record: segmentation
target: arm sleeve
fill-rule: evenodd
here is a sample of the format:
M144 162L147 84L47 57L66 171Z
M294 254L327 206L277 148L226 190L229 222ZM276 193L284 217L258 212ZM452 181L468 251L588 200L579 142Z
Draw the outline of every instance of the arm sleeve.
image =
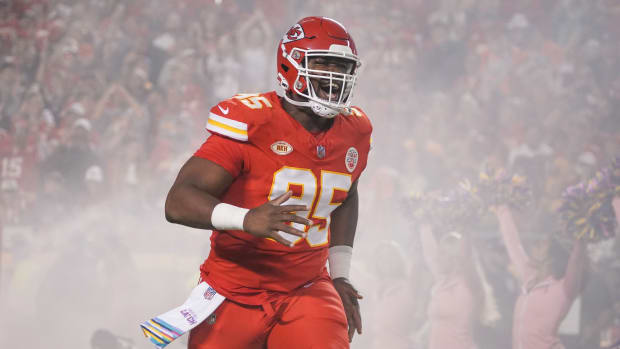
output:
M569 298L574 298L580 291L583 281L583 277L585 269L586 259L585 243L582 239L575 241L567 266L563 283L565 291Z
M427 266L435 278L439 275L439 269L437 263L437 243L430 227L426 226L421 228L420 234L422 247L423 251L423 255Z
M506 207L499 207L497 213L497 214L504 243L507 249L511 262L515 265L519 279L522 284L525 284L533 274L534 270L529 265L529 259L522 245L517 228L510 210Z
M212 134L193 155L195 156L209 160L222 167L230 173L233 178L237 178L243 169L246 162L244 152L242 148L242 144L238 142L216 134Z

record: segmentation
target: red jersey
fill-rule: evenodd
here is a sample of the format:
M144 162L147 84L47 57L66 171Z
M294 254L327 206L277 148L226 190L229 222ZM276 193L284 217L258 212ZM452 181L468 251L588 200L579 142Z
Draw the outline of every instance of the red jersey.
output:
M291 190L294 194L285 204L300 204L308 207L307 217L315 223L309 228L293 222L295 228L309 232L305 239L282 232L282 236L294 243L294 247L287 247L269 239L259 238L242 231L214 231L211 238L211 253L201 267L201 277L228 299L247 304L264 304L271 294L291 291L325 274L329 243L330 214L346 199L350 187L359 177L366 166L372 128L370 121L359 108L352 108L351 116L337 115L330 129L318 135L312 134L286 112L275 92L262 94L241 94L219 103L211 109L206 129L213 133L194 155L209 160L223 167L234 177L232 184L221 198L222 202L250 209L261 205Z
M17 145L13 144L14 140L8 137L0 143L0 187L4 190L9 190L13 189L28 192L32 192L36 190L36 182L38 174L38 157L36 147L35 139L28 140L28 145L20 149Z

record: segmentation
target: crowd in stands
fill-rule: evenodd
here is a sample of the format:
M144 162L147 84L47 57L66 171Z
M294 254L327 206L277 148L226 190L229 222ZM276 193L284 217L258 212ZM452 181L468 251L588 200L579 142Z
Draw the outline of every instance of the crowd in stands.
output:
M140 348L149 344L140 340L139 322L182 301L186 295L165 284L194 285L199 264L208 252L208 234L165 224L162 204L177 171L208 136L204 128L210 106L237 93L256 93L275 89L275 46L292 23L307 15L324 15L342 22L353 36L364 64L354 102L369 115L374 127L370 165L360 181L360 219L354 259L353 280L363 292L364 335L354 338L353 348L425 348L425 322L431 280L422 260L419 235L403 213L400 200L404 193L449 189L491 165L526 176L535 198L533 205L517 217L529 240L552 227L563 189L591 175L620 154L620 5L616 0L387 0L383 1L259 0L0 0L0 293L4 309L23 311L0 320L15 347L38 347L52 340L62 348L85 347L94 329L107 327ZM574 329L565 330L566 349L590 349L610 345L614 325L620 340L620 238L589 247L589 274ZM484 328L479 348L509 348L513 306L519 290L508 270L509 261L493 222L473 240L494 295L499 316L495 323ZM32 338L22 328L36 321L47 336ZM79 323L64 328L53 321L60 316ZM60 334L72 326L84 330L73 337ZM153 273L163 277L152 290ZM110 305L99 310L101 300Z

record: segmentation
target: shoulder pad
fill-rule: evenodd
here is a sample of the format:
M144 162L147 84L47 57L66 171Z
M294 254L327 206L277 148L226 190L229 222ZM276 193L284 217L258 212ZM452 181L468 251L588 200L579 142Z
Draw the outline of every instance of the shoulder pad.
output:
M252 124L261 123L266 110L270 110L273 106L273 102L268 94L238 94L228 99L222 101L211 108L206 128L209 132L217 134L240 141L247 142L249 129Z
M363 110L356 106L351 107L351 112L348 117L356 126L360 132L364 134L372 132L372 125L369 118Z

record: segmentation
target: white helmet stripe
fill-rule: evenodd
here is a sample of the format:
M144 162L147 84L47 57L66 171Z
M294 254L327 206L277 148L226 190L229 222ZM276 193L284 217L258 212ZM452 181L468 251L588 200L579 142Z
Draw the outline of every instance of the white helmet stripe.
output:
M347 54L353 55L353 53L350 47L348 46L336 44L332 44L329 48L329 51L333 52L337 52Z

